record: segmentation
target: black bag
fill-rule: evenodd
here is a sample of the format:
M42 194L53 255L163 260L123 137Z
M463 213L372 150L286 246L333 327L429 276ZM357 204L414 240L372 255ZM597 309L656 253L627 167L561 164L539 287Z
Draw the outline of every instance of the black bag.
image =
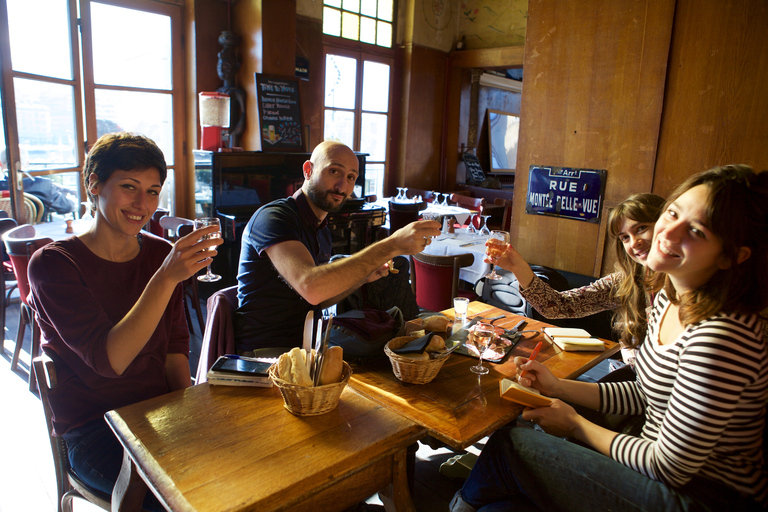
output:
M518 280L513 273L497 267L496 273L503 277L499 280L481 280L476 284L475 293L481 297L482 302L519 315L544 321L544 317L534 310L520 292ZM557 271L548 267L535 265L530 267L538 277L558 291L568 290L567 280Z
M334 317L329 337L329 346L339 346L343 348L345 361L359 363L369 362L385 357L384 347L388 341L397 336L404 324L402 313L396 306L386 311L367 309L349 311Z
M411 287L409 275L409 259L403 256L398 256L393 259L394 267L398 270L397 274L392 273L371 283L367 283L341 301L336 306L336 312L340 314L347 311L355 310L374 309L382 311L386 311L393 307L397 307L406 321L418 317L419 309ZM332 261L339 257L334 255Z

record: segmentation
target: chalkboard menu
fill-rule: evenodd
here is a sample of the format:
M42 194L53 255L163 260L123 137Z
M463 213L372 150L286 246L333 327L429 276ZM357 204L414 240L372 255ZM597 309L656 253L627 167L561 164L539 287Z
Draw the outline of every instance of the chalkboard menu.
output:
M463 158L467 171L467 175L471 184L478 185L485 180L485 175L478 159L473 153L464 153Z
M299 79L265 75L256 73L255 78L258 106L258 121L261 134L262 150L266 152L271 151L305 151L302 134L302 126L299 102Z
M531 165L526 202L526 213L530 214L562 217L594 223L599 223L602 206L607 171L603 170Z

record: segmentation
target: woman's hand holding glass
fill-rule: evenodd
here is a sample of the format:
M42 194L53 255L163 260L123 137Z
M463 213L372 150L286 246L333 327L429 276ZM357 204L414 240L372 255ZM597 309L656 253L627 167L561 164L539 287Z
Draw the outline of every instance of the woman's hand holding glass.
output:
M509 244L509 234L505 231L492 231L486 243L486 249L487 261L494 265L495 265L496 261L506 250ZM500 275L496 274L494 266L491 272L485 276L485 278L495 280L501 279Z
M218 218L212 217L207 217L203 218L195 219L194 226L199 236L202 236L201 241L205 241L213 239L221 239L220 222ZM198 280L205 282L214 282L220 280L222 276L211 273L211 267L210 267L213 255L206 258L207 262L207 270L205 275L198 276ZM214 230L207 232L203 232L201 228L208 228L214 226Z

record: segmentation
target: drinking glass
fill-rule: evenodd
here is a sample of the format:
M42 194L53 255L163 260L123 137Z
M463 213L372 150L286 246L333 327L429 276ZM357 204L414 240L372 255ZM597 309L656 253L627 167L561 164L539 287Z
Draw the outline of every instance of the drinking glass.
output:
M448 207L448 199L450 196L450 194L441 194L443 195L443 199L441 204L439 205Z
M401 187L396 187L397 191L398 191L397 194L394 199L397 202L399 202L403 200L404 193L404 189Z
M491 231L490 230L487 226L487 219L490 218L490 215L481 215L481 216L483 220L483 224L480 230L479 229L479 234L484 235L490 235Z
M478 234L477 230L474 225L476 214L470 214L468 218L467 233L470 234Z
M440 204L439 203L439 201L440 193L436 191L432 191L432 198L431 196L432 201L431 202L436 205Z
M407 195L408 188L406 187L404 187L403 190L403 201L408 202L409 200L408 196Z
M464 297L455 297L453 301L455 317L454 324L458 323L462 326L466 323L466 319L468 311L469 298Z
M502 279L500 275L496 274L495 269L495 260L506 250L509 243L509 233L505 231L492 231L486 244L486 254L492 263L492 270L489 274L485 275L485 278L493 280L497 280Z
M440 214L436 212L431 212L425 211L420 214L421 218L421 220L432 220L440 222L441 218ZM434 238L433 236L429 236L430 240Z
M476 365L469 368L474 374L483 375L489 373L489 369L483 366L483 359L484 353L489 347L495 336L495 331L493 326L489 324L478 323L475 329L472 333L472 337L475 345L479 353L479 363Z
M220 223L218 218L208 217L204 218L195 219L194 224L195 230L214 225L219 227L219 231L204 236L203 239L221 238ZM198 276L198 280L204 282L214 282L220 280L222 277L211 272L211 264L208 263L206 274Z

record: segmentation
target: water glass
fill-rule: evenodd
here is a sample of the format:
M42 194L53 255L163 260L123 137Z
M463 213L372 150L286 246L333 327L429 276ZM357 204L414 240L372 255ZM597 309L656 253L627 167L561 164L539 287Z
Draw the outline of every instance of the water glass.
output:
M468 311L469 298L464 297L455 297L453 301L455 317L454 324L459 324L462 326L466 323L466 319Z

